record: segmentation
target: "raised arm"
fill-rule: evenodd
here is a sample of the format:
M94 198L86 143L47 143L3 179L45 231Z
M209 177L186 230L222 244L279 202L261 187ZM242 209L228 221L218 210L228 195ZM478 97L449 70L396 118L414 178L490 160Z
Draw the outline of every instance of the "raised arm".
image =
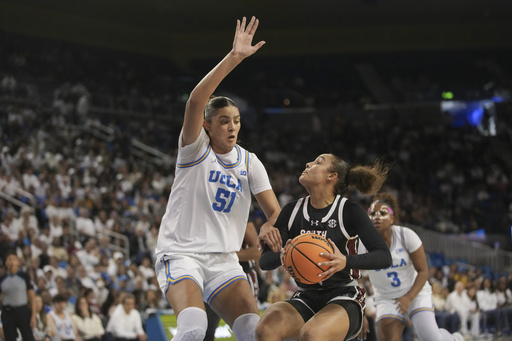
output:
M253 46L252 41L260 21L253 16L247 26L245 16L242 21L238 20L236 27L232 50L198 83L191 93L189 98L186 104L184 118L182 138L182 146L188 145L194 142L199 135L203 124L204 116L204 110L210 97L224 78L244 59L255 53L266 42L262 41Z

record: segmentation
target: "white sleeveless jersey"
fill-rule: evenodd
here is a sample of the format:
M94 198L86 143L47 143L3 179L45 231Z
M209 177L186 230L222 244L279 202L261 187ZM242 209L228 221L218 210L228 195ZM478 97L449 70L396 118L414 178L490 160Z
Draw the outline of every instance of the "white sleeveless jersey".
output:
M65 316L64 319L60 318L52 309L49 313L52 317L54 319L57 333L57 335L60 339L67 340L75 340L76 336L73 330L73 325L70 314L66 311L64 311Z
M390 268L375 270L367 270L375 293L376 299L382 298L387 299L396 299L403 296L409 291L413 284L417 274L409 254L415 252L422 244L421 240L417 234L409 228L400 226L392 225L392 237L390 249L392 257L392 264ZM427 280L421 292L432 290ZM358 253L367 252L365 247L361 242Z
M272 188L263 164L256 156L237 145L227 154L218 155L211 149L209 137L203 127L198 138L193 144L182 147L180 133L175 179L164 216L160 227L155 258L160 259L163 255L173 253L225 253L239 251L244 237L251 201L251 193L256 194Z

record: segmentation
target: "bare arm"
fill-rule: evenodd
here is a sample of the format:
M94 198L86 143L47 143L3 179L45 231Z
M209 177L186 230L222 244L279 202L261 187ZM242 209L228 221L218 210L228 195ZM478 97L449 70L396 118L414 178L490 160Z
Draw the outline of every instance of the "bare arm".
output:
M261 254L257 247L258 241L258 235L255 227L253 223L249 222L247 225L243 242L244 245L247 245L247 247L243 246L241 250L237 254L240 262L241 261L258 260Z
M55 323L52 317L50 316L48 316L47 321L47 335L51 337L55 336L56 334L56 328Z
M281 210L277 199L273 190L267 190L255 195L255 196L267 219L267 222L261 227L258 239L258 247L261 251L263 249L261 244L262 240L266 242L273 252L278 252L282 247L282 242L280 233L277 228L273 227Z
M204 110L210 97L221 82L240 62L254 53L266 43L262 40L252 47L252 40L259 24L259 20L253 16L246 27L246 19L244 16L241 22L237 20L236 30L232 50L224 57L222 61L213 68L196 86L191 93L189 98L186 104L184 118L182 138L182 146L188 145L194 142L199 135L203 124L204 116Z
M77 328L75 320L72 317L71 319L73 331L74 332L76 337L75 340L76 341L82 341L82 339L78 331L78 328Z
M429 273L428 266L424 249L423 244L417 250L410 254L411 259L416 270L418 274L411 288L406 295L397 299L398 307L401 313L405 314L409 307L411 303L424 286L429 277Z

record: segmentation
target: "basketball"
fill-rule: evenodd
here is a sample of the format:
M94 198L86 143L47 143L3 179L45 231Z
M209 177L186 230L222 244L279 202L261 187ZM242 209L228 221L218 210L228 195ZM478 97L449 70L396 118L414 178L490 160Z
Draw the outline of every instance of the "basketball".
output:
M325 271L330 267L326 266L319 266L318 263L328 260L327 258L320 256L320 253L333 253L334 251L328 240L314 233L307 233L295 237L286 247L285 251L286 255L284 265L287 270L295 280L303 284L312 284L319 283L323 278L317 275Z

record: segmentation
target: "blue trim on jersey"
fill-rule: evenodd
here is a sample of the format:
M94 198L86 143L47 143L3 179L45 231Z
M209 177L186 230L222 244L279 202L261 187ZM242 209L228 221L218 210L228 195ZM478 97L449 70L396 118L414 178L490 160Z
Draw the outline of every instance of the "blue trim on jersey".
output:
M237 166L241 163L241 154L240 147L237 145L235 145L235 147L237 151L237 162L232 164L226 164L215 154L216 157L219 164L223 166L225 168L233 168Z
M247 280L247 277L245 276L238 276L234 277L225 282L212 292L210 296L208 297L207 302L209 305L213 299L223 290L228 286L233 283L239 280L243 280L243 279Z
M194 166L204 161L209 154L212 148L211 149L211 145L208 145L208 147L204 154L197 160L189 163L182 164L176 163L176 167L179 168L186 168Z
M246 149L246 165L245 165L247 173L248 173L249 167L249 153Z

